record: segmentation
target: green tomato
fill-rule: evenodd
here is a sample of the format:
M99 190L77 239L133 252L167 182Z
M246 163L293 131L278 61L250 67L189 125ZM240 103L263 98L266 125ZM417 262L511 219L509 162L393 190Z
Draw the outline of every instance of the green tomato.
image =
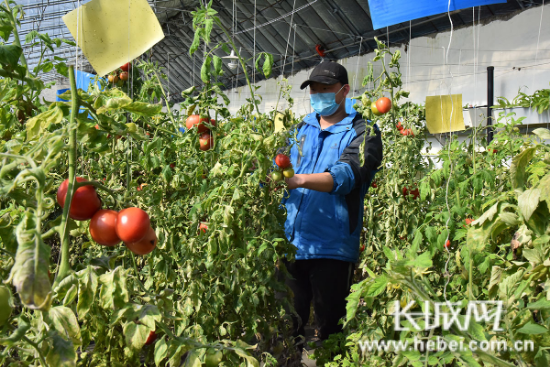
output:
M371 111L372 111L374 115L379 116L383 115L381 114L383 113L379 112L376 106L376 102L372 102L371 105Z
M544 161L546 164L550 164L550 153L546 153L544 157Z
M274 171L271 175L272 180L276 182L284 180L283 179L283 174L279 171Z
M127 123L126 126L128 130L128 132L133 133L135 133L137 131L137 127L135 123Z
M219 365L222 359L223 355L221 351L211 348L209 349L208 349L205 355L205 360L204 362L206 367L214 367Z
M8 287L4 286L0 286L0 326L3 326L7 320L8 320L11 315L12 311L11 298L11 293Z
M293 177L295 173L293 168L291 167L287 168L283 171L283 173L284 177L289 178Z

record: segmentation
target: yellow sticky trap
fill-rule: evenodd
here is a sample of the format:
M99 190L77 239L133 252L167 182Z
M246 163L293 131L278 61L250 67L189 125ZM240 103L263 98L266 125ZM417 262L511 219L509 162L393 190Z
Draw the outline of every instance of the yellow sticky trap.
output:
M284 121L284 117L285 115L279 112L276 112L274 124L275 124L274 130L276 133L282 130L285 130Z
M77 22L78 24L78 45L99 76L103 76L118 68L128 62L138 57L165 37L157 18L147 0L93 0L67 14L62 18L76 41L77 39Z
M452 103L450 95L432 96L426 96L426 116L427 128L431 134L435 134L465 130L462 107L462 94L452 95ZM453 115L451 120L451 110L453 110Z

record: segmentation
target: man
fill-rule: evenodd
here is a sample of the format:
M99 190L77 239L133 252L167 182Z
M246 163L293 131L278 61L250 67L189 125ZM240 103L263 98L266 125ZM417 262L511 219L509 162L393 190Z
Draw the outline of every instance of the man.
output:
M326 61L314 68L309 79L301 85L301 89L310 87L310 99L313 110L295 129L297 139L291 147L290 158L296 173L292 178L286 179L290 195L282 199L288 212L285 227L286 237L297 247L296 262L283 261L292 278L286 282L294 294L294 307L300 319L294 318L295 336L304 335L304 327L309 318L311 300L313 305L321 340L327 339L330 334L340 332L343 327L337 323L345 314L346 298L349 294L354 267L359 257L360 233L362 229L364 198L372 179L382 160L382 143L380 133L375 125L375 135L370 134L371 128L352 107L352 100L346 98L350 90L346 68L337 63ZM360 165L360 154L364 154L364 166ZM365 139L364 151L360 153L360 147Z

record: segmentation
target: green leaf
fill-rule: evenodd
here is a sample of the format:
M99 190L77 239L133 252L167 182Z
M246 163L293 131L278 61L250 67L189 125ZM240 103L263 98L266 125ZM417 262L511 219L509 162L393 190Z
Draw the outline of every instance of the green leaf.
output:
M550 209L550 174L545 175L540 181L538 185L538 187L540 191L540 198L539 200L547 202L546 203L548 208Z
M235 348L234 351L236 354L245 359L247 363L247 367L259 367L259 363L254 357L250 355L245 351L239 348Z
M98 286L98 277L91 266L88 266L87 268L77 273L79 282L78 295L77 311L80 319L84 319L93 304L97 290Z
M492 221L494 216L498 211L498 207L499 203L498 202L495 204L481 216L478 219L471 223L472 226L482 225L487 220L488 220Z
M541 140L550 140L550 130L543 128L538 128L534 130L533 129L533 133L537 135Z
M132 103L122 106L121 109L135 114L151 117L160 114L162 110L162 105L158 104L151 104L143 102L132 102Z
M265 55L263 67L262 69L264 74L266 78L269 78L271 76L272 72L272 68L274 61L273 62L273 57L271 54L267 53L265 53Z
M50 252L50 246L45 245L39 235L36 235L34 215L28 210L23 216L21 221L16 228L16 236L19 245L17 251L14 264L11 270L9 281L10 279L16 288L21 301L25 307L36 310L48 310L51 305L51 301L52 293L50 280L48 275Z
M72 343L64 339L58 335L54 335L52 339L53 341L53 345L48 352L46 359L49 366L66 367L72 367L76 366L77 359L77 355L74 348Z
M216 76L221 76L223 73L222 67L223 63L221 58L215 55L213 55L213 59L214 73Z
M215 21L211 18L207 18L204 22L204 30L203 39L204 39L206 44L209 44L210 42L210 36L213 28L214 22Z
M154 357L155 365L159 366L163 360L167 357L168 347L166 343L166 335L165 335L160 339L162 340L157 341L155 345Z
M512 183L512 188L517 189L523 189L525 182L525 171L526 167L529 162L533 157L536 151L537 147L532 147L526 149L515 157L513 158L511 168L510 166L510 171Z
M416 259L407 261L406 265L415 268L429 268L433 266L433 264L431 256L429 252L424 252L424 253L417 257Z
M127 96L122 96L124 97L117 98L113 98L107 99L103 105L96 110L97 114L103 114L107 112L115 110L122 109L132 103L132 100ZM138 103L142 103L144 102L140 102Z
M354 291L356 292L351 292L347 298L345 299L347 300L346 307L346 319L345 324L349 323L355 316L357 311L362 294L362 292L358 291Z
M204 61L201 68L201 79L204 83L208 83L210 82L211 74L211 60L210 56L207 56Z
M203 33L204 33L204 29L202 28L197 28L195 32L193 41L189 49L189 54L192 55L197 51L200 44L200 40Z
M542 299L542 298L537 301L538 302L530 303L527 306L528 309L541 310L550 310L550 300Z
M540 190L536 188L530 189L524 191L518 198L518 205L521 212L525 220L528 221L533 213L536 209L538 205L540 197Z
M382 293L385 290L388 283L388 278L384 275L380 275L382 276L377 277L374 282L370 285L365 295L365 296L370 297L375 297Z
M100 300L103 308L110 308L115 309L124 307L129 300L129 296L127 282L127 273L131 270L129 269L124 270L120 265L114 270L100 276L99 280L102 285L100 292Z
M0 45L0 62L5 68L14 69L17 64L22 53L22 48L18 46L14 45Z
M123 329L123 333L125 337L126 345L135 350L140 350L144 346L151 331L151 328L146 325L136 324L133 320L124 325Z
M77 319L74 313L70 308L62 306L58 306L50 309L46 317L50 320L54 327L61 336L71 341L75 345L81 345L81 340L80 327Z
M196 350L192 350L192 351L188 353L187 357L184 362L183 367L201 367L202 364L199 358L198 352Z
M26 140L31 141L37 139L43 138L45 130L52 124L58 124L62 122L64 117L63 112L60 107L53 107L55 108L46 111L30 119L26 123L26 127L27 135Z
M548 333L548 329L542 326L537 324L534 324L531 322L526 323L524 326L517 330L517 332L530 335L536 335Z

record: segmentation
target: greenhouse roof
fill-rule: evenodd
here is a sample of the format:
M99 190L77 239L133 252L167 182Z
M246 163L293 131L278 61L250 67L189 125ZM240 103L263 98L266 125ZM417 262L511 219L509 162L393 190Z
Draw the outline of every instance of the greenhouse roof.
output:
M395 25L385 29L374 31L367 1L305 0L213 0L213 8L218 11L221 21L233 36L244 58L251 60L258 52L268 52L274 55L273 76L288 75L316 65L321 58L315 48L318 44L326 51L326 58L336 60L370 52L376 47L375 36L384 41L389 37L390 43L406 43L409 39L443 31L451 28L447 13L423 18ZM148 0L159 19L166 37L152 49L149 57L164 67L169 77L168 86L172 101L178 102L181 91L193 85L202 83L200 79L200 68L204 51L203 47L191 57L188 52L193 38L192 18L190 13L200 5L198 0ZM21 22L21 40L32 30L49 34L51 38L74 39L63 22L62 16L91 0L17 0L16 3L24 6L25 15ZM506 3L483 6L475 9L475 21L488 21L495 17L507 16L519 11L542 4L542 0L510 0ZM245 81L241 67L233 70L224 65L224 75L221 79L227 89L243 85ZM455 27L473 24L473 13L471 8L452 12L451 17ZM46 57L58 56L68 59L68 64L74 64L76 53L74 46L64 44L52 53L48 51ZM29 63L36 64L41 56L37 46L25 45L24 51ZM212 34L210 46L227 40L223 33L215 28ZM81 58L80 70L94 72L85 58ZM59 77L54 70L41 76L45 80L54 80ZM265 78L260 73L256 73L255 80ZM227 56L220 50L215 52L219 56Z

